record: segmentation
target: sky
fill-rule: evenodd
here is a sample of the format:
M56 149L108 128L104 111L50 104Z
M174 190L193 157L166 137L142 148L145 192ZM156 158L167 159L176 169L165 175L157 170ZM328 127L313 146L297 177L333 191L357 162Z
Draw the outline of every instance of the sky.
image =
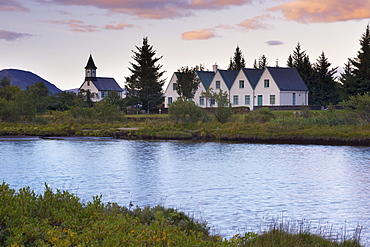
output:
M314 64L323 51L332 66L342 68L349 58L356 57L360 47L359 41L370 20L370 0L176 0L0 0L0 70L10 68L31 71L64 90L80 87L84 79L84 69L91 53L97 67L97 75L101 77L112 77L124 88L125 78L131 75L130 71L133 53L146 37L160 59L158 64L162 65L162 71L166 71L163 78L168 83L173 73L183 66L193 67L202 63L209 71L215 63L221 69L226 69L238 45L244 56L247 67L253 67L254 60L265 54L269 66L285 66L288 57L299 43Z

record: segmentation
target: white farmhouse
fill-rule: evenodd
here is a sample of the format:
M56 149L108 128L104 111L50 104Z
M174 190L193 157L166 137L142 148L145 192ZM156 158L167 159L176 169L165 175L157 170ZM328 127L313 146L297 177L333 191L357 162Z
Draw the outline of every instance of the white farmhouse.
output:
M206 99L201 95L207 88L211 88L213 92L218 92L221 90L225 92L229 95L229 100L233 107L248 107L252 110L257 106L283 106L308 105L308 89L298 72L296 68L268 67L264 69L254 69L244 68L238 71L232 70L220 70L214 65L214 71L197 71L197 74L201 81L197 91L193 100L199 107L216 107L215 99ZM178 72L175 72L170 81L165 91L165 107L167 107L179 97L176 90L178 77L182 75Z
M96 93L99 97L91 100L96 101L94 102L99 101L105 97L107 96L110 91L114 91L115 92L122 98L122 94L123 90L115 80L114 78L102 77L97 77L96 74L97 67L96 67L91 54L90 55L87 64L85 68L85 80L79 89L88 90L92 93Z

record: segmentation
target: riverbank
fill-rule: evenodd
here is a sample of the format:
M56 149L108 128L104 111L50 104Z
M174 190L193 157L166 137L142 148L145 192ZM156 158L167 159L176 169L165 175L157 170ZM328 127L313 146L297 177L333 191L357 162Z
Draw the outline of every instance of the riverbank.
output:
M276 123L243 124L237 123L216 124L212 123L184 125L178 125L164 122L156 123L144 123L138 124L136 121L137 128L127 123L101 124L49 124L45 125L33 124L0 124L0 136L39 136L43 137L74 136L83 136L110 137L120 139L170 139L208 141L228 141L252 143L293 144L343 145L366 146L370 146L370 125L354 125L350 126L346 125L333 126L327 125L309 125L305 126L287 125Z

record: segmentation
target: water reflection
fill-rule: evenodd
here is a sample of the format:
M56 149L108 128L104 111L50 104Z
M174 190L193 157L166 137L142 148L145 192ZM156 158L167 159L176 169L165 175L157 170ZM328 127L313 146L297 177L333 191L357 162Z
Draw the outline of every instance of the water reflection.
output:
M34 139L0 140L0 179L8 183L15 188L29 186L39 193L43 191L45 181L53 188L65 189L76 194L85 202L94 196L101 194L104 201L114 201L126 206L131 201L140 206L163 204L169 207L176 207L206 220L226 237L246 228L256 229L256 218L268 215L274 217L284 216L285 218L295 220L307 219L316 222L327 222L342 225L347 221L348 227L355 226L359 223L365 226L365 240L370 239L368 226L370 225L368 213L370 209L369 201L370 147L347 147L304 145L274 145L227 143L207 143L184 141L139 141L117 140L106 138L82 138Z

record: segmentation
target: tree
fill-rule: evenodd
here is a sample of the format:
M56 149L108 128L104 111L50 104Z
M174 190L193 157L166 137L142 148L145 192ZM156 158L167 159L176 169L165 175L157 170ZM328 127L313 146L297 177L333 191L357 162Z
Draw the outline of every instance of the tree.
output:
M220 89L221 90L217 93L213 93L213 97L215 100L217 104L217 106L214 110L215 117L218 122L222 123L226 123L230 119L233 114L233 112L231 108L231 104L230 104L227 92Z
M194 98L194 96L197 90L200 83L200 80L196 73L196 72L195 68L191 68L189 69L187 65L186 67L182 67L178 70L177 77L177 85L176 90L179 96L184 98L187 99Z
M364 94L359 94L355 96L350 96L348 100L341 102L341 105L348 109L354 110L357 114L357 118L360 123L366 124L370 123L370 94L369 92Z
M230 58L230 60L228 70L239 70L246 67L244 56L243 56L241 51L238 45L235 50L233 58Z
M98 94L97 93L93 93L89 90L80 89L79 91L78 98L82 104L86 104L86 106L91 107L95 106L94 105L94 99L96 99L98 98Z
M337 104L339 101L338 87L336 82L334 76L337 70L337 67L330 69L331 64L326 57L323 51L317 60L317 61L313 66L313 77L312 84L310 89L311 95L309 98L309 105L320 105L325 106L331 104Z
M344 90L347 95L348 96L366 93L370 91L370 31L369 23L366 29L361 38L360 43L361 47L359 52L358 50L357 58L349 59L348 65L346 65L344 76L342 75L341 81L343 85Z
M163 90L162 88L165 82L162 78L164 71L160 71L163 65L155 65L162 57L155 57L156 52L151 45L149 45L147 37L143 38L143 43L141 47L136 46L137 51L131 51L135 54L132 57L136 63L130 62L132 68L128 68L133 75L126 77L126 84L127 92L126 96L128 100L130 105L136 105L141 104L143 110L148 110L161 104L163 100Z
M311 90L313 82L312 80L313 76L313 70L311 64L309 60L309 56L305 53L307 52L301 50L301 46L299 42L293 52L293 55L289 55L287 62L287 66L292 68L296 68L305 83L311 93Z
M258 69L263 69L267 67L268 63L267 64L267 59L265 55L261 55L263 56L259 57L258 64L256 59L255 58L253 68Z
M9 78L7 77L3 77L0 82L0 87L7 87L11 85L11 82Z
M35 102L36 109L37 113L41 113L45 112L49 103L49 99L48 97L50 93L46 85L42 82L37 82L33 84L28 86L27 87L27 96Z

